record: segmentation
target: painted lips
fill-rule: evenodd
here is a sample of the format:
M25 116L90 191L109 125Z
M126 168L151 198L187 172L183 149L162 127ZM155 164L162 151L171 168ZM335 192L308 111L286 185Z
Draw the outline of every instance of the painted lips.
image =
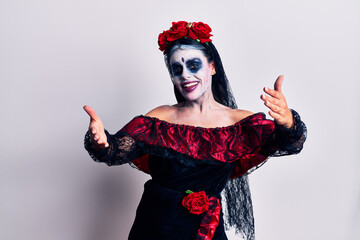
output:
M191 92L192 91L198 86L199 82L188 82L190 83L186 83L182 85L183 89L187 92Z

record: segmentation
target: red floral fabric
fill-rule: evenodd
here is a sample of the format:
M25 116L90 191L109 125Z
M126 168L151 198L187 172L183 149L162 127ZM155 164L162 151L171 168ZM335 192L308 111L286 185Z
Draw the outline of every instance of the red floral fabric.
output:
M275 129L275 125L273 121L266 119L264 113L256 113L230 126L215 128L205 128L179 124L174 124L155 118L144 116L140 116L136 117L125 126L121 131L125 131L129 135L135 140L147 145L166 148L185 155L195 160L210 161L214 161L228 163L238 161L230 177L233 178L244 174L249 170L265 161L269 157L260 153L260 149L267 140L273 133ZM131 161L141 170L148 173L147 156Z

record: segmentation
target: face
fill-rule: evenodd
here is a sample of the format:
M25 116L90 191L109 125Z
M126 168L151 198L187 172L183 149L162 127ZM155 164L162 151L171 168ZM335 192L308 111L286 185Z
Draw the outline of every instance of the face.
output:
M169 62L170 64L170 69L173 83L186 100L195 100L208 93L211 92L211 84L212 76L215 72L214 64L209 62L201 50L193 49L177 49L172 55Z

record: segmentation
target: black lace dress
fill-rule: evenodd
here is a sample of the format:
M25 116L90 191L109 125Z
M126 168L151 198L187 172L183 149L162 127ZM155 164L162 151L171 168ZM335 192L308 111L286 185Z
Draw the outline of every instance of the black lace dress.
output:
M261 165L271 156L280 156L299 153L306 138L306 127L296 112L292 110L295 124L292 129L283 128L272 121L266 119L263 113L254 114L228 127L210 128L196 127L178 124L174 124L154 118L140 115L131 120L127 125L115 134L111 135L105 130L110 147L98 151L92 148L89 133L85 134L85 147L93 159L98 162L103 162L110 166L127 163L151 175L152 179L145 183L144 193L137 209L135 220L128 239L140 240L179 239L183 240L204 239L223 240L227 239L223 225L232 226L246 238L254 239L254 231L251 200L246 175ZM204 192L207 199L200 207L207 206L202 212L195 214L184 205L185 198L191 194L187 190L195 193L194 198L197 193ZM226 207L221 208L221 196L225 198ZM195 208L199 207L194 199ZM223 217L224 213L226 217L225 224Z

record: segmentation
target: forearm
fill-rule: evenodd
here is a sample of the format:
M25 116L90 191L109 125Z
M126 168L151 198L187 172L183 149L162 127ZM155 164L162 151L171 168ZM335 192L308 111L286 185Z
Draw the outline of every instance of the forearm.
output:
M109 143L109 147L103 147L103 148L98 145L91 140L90 132L88 131L86 132L84 140L84 146L93 160L97 162L105 162L105 163L109 162L109 159L111 159L113 146L113 142L111 142L110 134L105 130L105 134L107 135L108 143Z
M290 129L275 123L275 130L272 136L269 137L269 138L261 149L260 153L267 156L281 156L295 154L299 153L302 149L307 135L307 131L306 126L301 120L300 115L296 111L291 109L293 117L294 123Z
M120 131L113 135L109 134L105 129L104 133L105 132L109 146L105 148L101 148L97 147L91 142L90 133L88 132L86 133L84 141L84 146L93 160L97 162L105 162L108 166L119 165L123 164L128 163L133 160L142 156L145 154L142 148L137 145L135 140L133 139L124 132L120 130Z

